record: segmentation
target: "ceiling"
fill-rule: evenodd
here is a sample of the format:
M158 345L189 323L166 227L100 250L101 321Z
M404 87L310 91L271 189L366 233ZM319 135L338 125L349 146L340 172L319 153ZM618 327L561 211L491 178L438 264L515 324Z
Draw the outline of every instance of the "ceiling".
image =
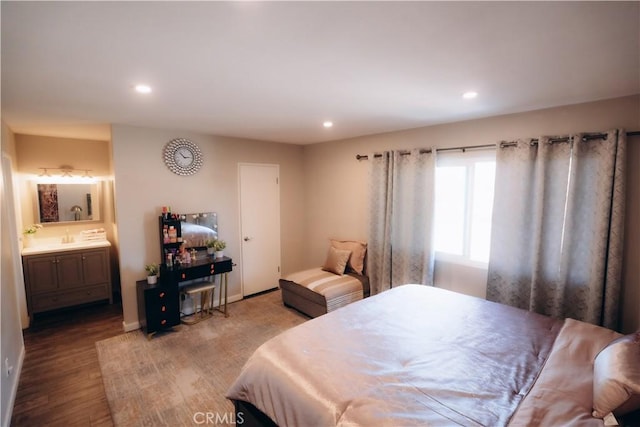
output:
M110 123L300 144L313 143L629 95L640 93L640 2L143 2L1 2L2 118L15 133L109 140ZM153 92L146 95L137 94L132 87L140 82L152 86ZM475 100L464 100L461 95L472 89L480 94ZM321 124L327 119L335 122L328 130Z

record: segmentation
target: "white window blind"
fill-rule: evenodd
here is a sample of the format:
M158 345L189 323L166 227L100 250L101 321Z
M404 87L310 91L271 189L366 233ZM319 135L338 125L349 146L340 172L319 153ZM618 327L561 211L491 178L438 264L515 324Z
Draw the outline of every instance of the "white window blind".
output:
M471 151L439 154L437 159L435 193L435 242L436 258L465 264L486 265L489 259L491 224L495 175L495 151L490 150Z

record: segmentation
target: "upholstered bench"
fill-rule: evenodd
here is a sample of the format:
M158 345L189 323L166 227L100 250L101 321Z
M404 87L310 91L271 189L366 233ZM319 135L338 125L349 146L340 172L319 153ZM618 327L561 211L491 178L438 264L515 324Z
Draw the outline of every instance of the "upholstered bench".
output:
M364 273L364 259L366 252L366 243L354 241L331 240L331 245L324 266L297 272L284 277L279 280L283 302L286 306L294 308L311 317L316 317L344 306L352 302L360 300L370 295L369 279Z
M200 304L200 310L199 315L196 306L194 312L190 319L184 318L180 322L187 324L195 324L212 316L213 312L213 298L215 287L214 283L206 283L190 286L184 289L183 292L191 297L199 294Z

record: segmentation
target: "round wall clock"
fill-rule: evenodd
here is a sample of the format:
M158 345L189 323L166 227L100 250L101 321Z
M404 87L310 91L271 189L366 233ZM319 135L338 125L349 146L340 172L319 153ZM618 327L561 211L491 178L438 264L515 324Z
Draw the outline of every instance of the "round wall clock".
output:
M184 176L195 174L203 164L202 154L199 148L195 143L183 138L177 138L170 141L164 148L164 159L165 163L170 170L176 174Z

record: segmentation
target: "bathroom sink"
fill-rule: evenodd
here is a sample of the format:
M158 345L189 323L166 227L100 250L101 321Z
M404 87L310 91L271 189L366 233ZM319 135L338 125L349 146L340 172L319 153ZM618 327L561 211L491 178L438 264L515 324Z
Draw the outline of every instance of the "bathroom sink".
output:
M32 247L26 248L22 250L22 255L28 255L43 254L51 252L56 252L73 250L86 249L111 246L110 242L106 240L99 241L78 241L70 243L51 242L41 243L36 242L36 244Z

